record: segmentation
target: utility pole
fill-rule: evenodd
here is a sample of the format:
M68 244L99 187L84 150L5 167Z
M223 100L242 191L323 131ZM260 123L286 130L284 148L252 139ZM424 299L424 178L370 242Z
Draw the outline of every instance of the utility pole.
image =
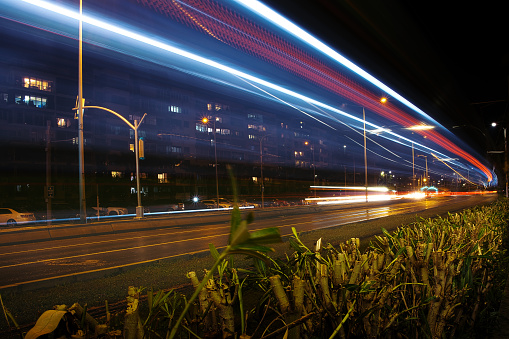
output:
M85 224L87 220L86 211L85 180L84 165L84 147L83 124L83 117L84 113L83 108L83 61L82 63L83 56L82 47L83 41L82 28L83 24L82 15L82 0L80 0L80 9L79 32L79 73L78 96L78 124L79 126L78 130L79 162L79 184L80 206L80 222Z
M50 193L51 179L51 148L50 131L51 121L49 120L47 121L46 138L46 190L45 190L47 209L46 218L48 226L51 222L52 216L52 197Z

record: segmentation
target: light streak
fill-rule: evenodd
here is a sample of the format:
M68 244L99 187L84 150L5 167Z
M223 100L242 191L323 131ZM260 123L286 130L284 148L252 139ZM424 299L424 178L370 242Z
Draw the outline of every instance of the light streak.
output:
M88 24L133 40L185 58L238 77L284 94L313 104L358 122L363 122L361 119L324 103L255 76L177 47L166 42L160 41L89 16L82 15L82 21ZM426 114L401 96L335 51L269 8L258 2L252 1L239 0L239 3L255 12L278 26L346 67L363 78L382 89L391 96L434 123L438 124ZM435 131L421 132L421 133L440 146L458 155L471 163L487 176L488 181L492 181L492 173L476 159L442 136ZM420 122L393 107L380 105L362 98L362 93L356 92L356 98L362 99L361 103L367 108L383 115L386 111L386 117L399 123L403 126L418 125ZM76 12L47 1L39 0L22 0L22 1L79 21L80 15ZM317 75L299 68L294 70L298 73L303 71L316 82L325 81L331 81L331 89L339 90L337 80L328 76L317 78ZM386 132L399 138L403 137L391 132ZM368 126L376 127L373 123L365 122ZM303 66L306 62L296 60ZM191 18L197 25L196 18ZM357 85L356 90L361 90ZM349 93L353 93L351 88Z
M448 167L465 180L474 185L476 184L472 182L470 180L466 178L457 171L450 166L444 161L436 156L435 154L431 153L431 155Z
M362 191L366 190L366 187L350 186L310 186L310 188L313 188L319 190L321 189L326 190L357 190ZM367 187L368 192L369 191L380 192L389 192L390 190L386 187L380 187L374 186L376 187ZM312 200L315 198L309 198L306 200Z

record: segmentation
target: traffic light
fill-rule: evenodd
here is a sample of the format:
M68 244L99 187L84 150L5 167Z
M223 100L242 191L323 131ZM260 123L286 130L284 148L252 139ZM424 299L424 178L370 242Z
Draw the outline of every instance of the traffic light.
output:
M138 151L139 159L143 160L145 159L144 152L144 139L145 138L141 137L139 139Z

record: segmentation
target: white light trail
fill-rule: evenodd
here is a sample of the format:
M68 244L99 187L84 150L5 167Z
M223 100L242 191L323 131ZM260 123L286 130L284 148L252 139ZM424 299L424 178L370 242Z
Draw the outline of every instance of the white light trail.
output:
M81 18L84 23L147 45L187 59L265 87L322 108L358 122L364 123L363 119L350 114L319 101L306 96L255 76L177 47L168 42L164 42L109 23L104 20L100 20L84 14ZM236 0L242 5L252 10L298 38L322 52L377 86L418 113L424 116L435 124L440 125L422 111L375 78L306 32L266 6L256 1ZM52 12L79 21L80 13L51 2L42 0L22 0L18 2L31 4L38 7L42 10ZM419 146L442 156L447 157L437 151L390 131L389 129L384 132L397 138L415 146ZM366 125L376 129L383 128L365 120Z
M248 0L236 0L239 4L252 11L284 30L301 41L306 43L352 71L390 95L391 98L394 98L435 124L439 124L423 111L389 87L355 64L322 42L289 20L262 3L258 1Z

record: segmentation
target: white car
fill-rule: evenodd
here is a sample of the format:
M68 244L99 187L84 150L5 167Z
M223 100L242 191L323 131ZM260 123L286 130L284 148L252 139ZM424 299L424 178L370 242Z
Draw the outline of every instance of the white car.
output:
M108 216L117 215L124 215L128 214L128 212L127 208L119 207L92 207L96 212L99 211L100 215L110 215Z
M0 208L0 225L14 226L20 224L37 221L33 213L29 212L18 212L12 209L8 208Z

